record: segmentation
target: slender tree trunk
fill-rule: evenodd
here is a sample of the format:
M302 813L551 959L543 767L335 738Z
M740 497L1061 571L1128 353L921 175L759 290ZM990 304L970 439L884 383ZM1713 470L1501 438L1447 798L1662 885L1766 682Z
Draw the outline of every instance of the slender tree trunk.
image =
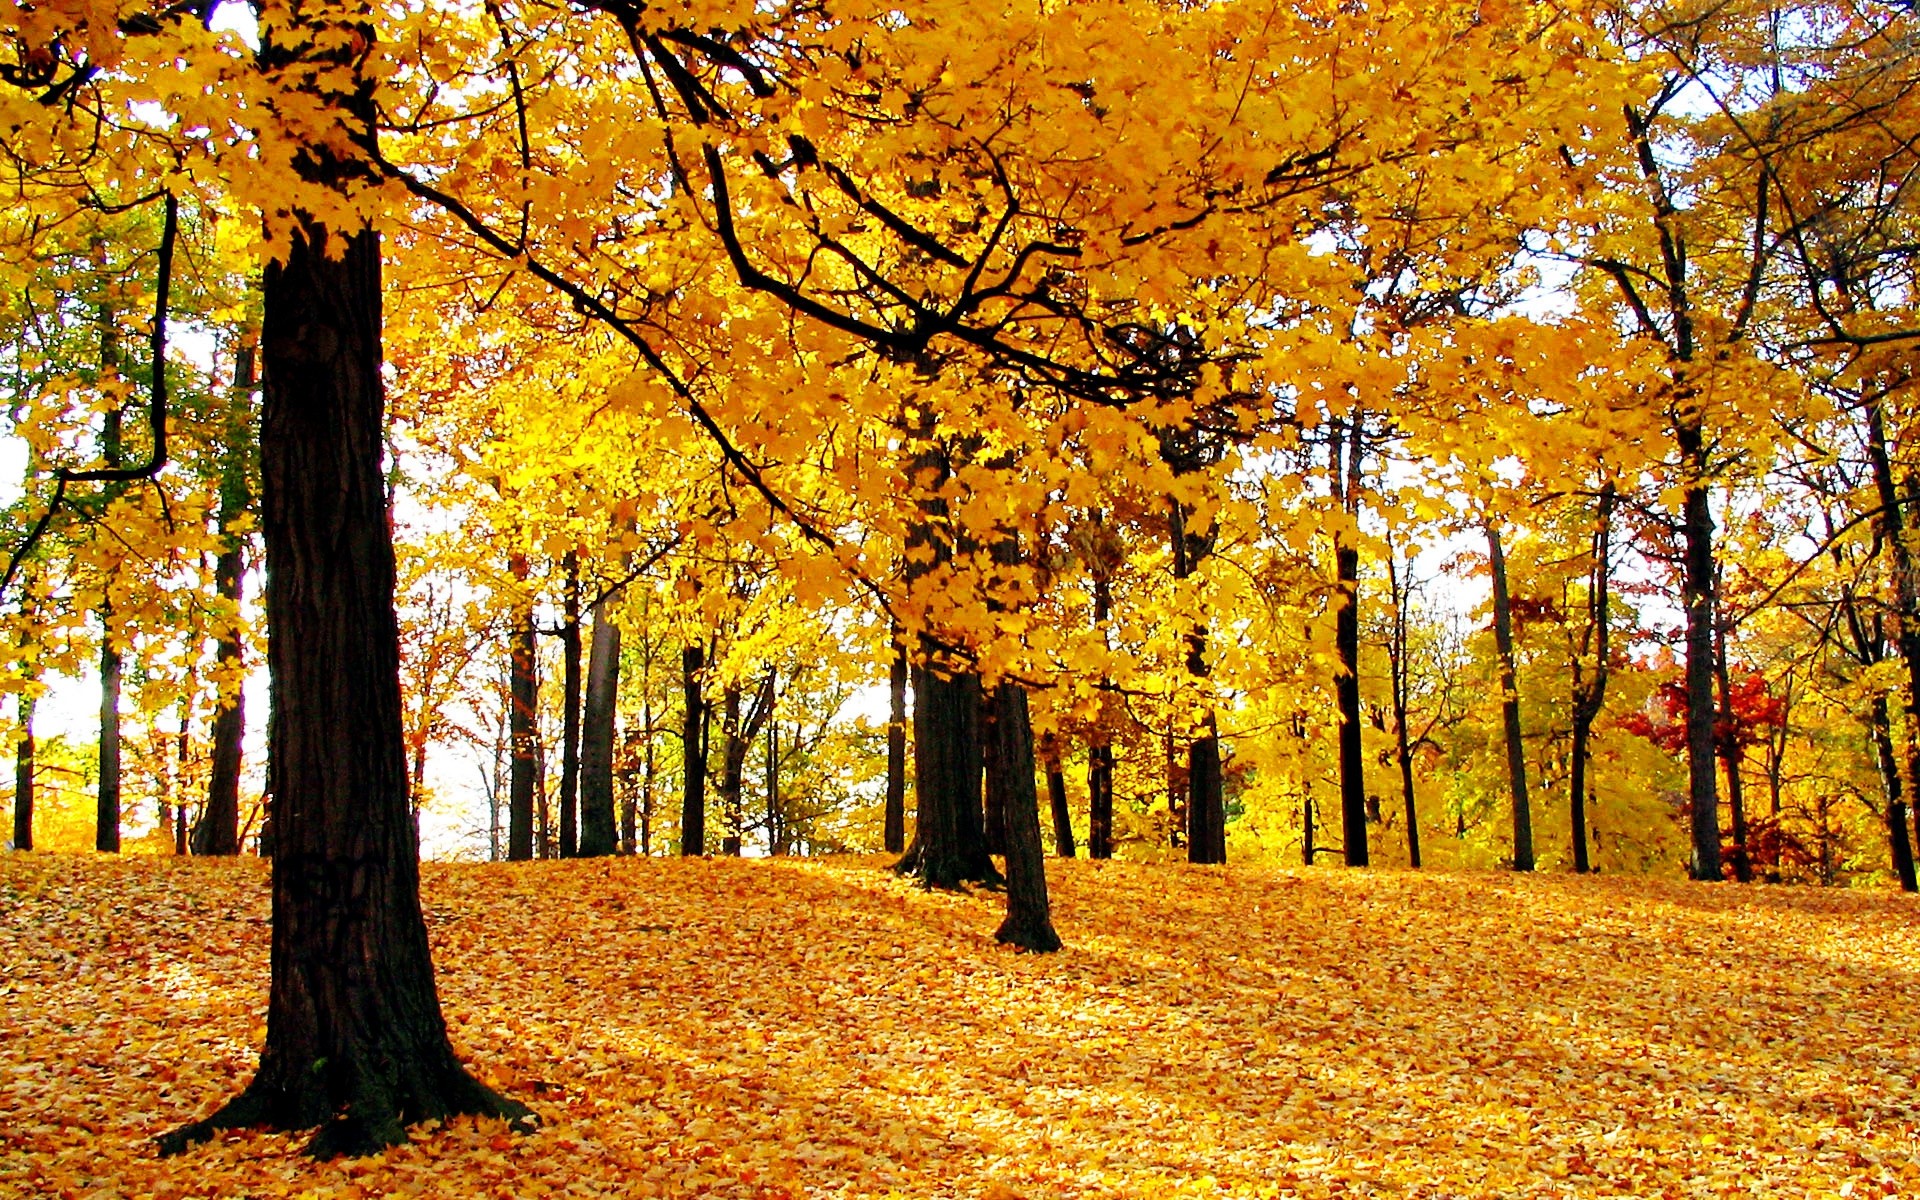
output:
M1303 830L1302 851L1302 864L1311 868L1314 864L1317 851L1314 801L1310 792L1302 797L1302 826Z
M1335 535L1337 604L1335 642L1338 671L1335 682L1336 705L1339 721L1339 773L1344 854L1347 866L1369 866L1369 857L1359 681L1359 628L1358 549L1347 544L1345 534ZM1343 511L1357 517L1363 415L1355 411L1349 423L1335 422L1331 473ZM1342 470L1343 430L1353 441Z
M23 691L18 698L19 725L15 743L15 781L12 842L15 849L30 852L34 847L33 833L35 790L35 742L33 728L35 699Z
M1888 547L1893 565L1895 642L1904 665L1905 747L1903 797L1920 795L1920 574L1916 570L1906 519L1914 483L1909 476L1908 495L1903 496L1893 473L1881 401L1877 398L1868 405L1868 449L1880 512L1879 521L1883 543ZM1903 825L1902 842L1907 842Z
M236 350L234 382L227 409L227 447L223 458L218 521L223 542L215 567L216 592L234 609L233 622L224 627L216 643L216 675L223 680L244 677L243 647L237 622L245 586L244 536L238 528L253 504L247 474L255 442L253 410L256 375L255 332L243 332ZM213 721L210 770L206 803L193 832L194 855L231 855L239 853L239 787L245 732L244 688L236 685L230 690L222 683Z
M779 784L779 757L778 721L770 719L767 724L765 768L766 818L769 854L773 856L786 856L789 848L787 832L781 806Z
M607 856L618 852L613 773L621 632L611 610L613 601L606 597L592 606L593 626L585 690L581 752L579 855L585 857Z
M1718 725L1723 734L1717 740L1726 780L1728 802L1732 824L1732 841L1728 849L1737 882L1750 883L1753 877L1744 802L1742 771L1743 756L1731 687L1730 670L1727 658L1726 630L1724 621L1716 621L1714 663L1718 697Z
M1223 774L1215 714L1209 708L1201 718L1199 734L1188 745L1186 787L1187 846L1189 862L1200 864L1218 864L1226 862ZM1187 529L1188 514L1180 502L1169 501L1175 579L1191 578L1210 547L1211 534L1190 535ZM1207 632L1204 625L1195 621L1187 634L1186 670L1190 678L1203 682L1211 672L1206 657Z
M737 684L728 683L723 690L722 713L723 755L719 791L723 827L721 853L738 858L742 849L742 798L745 740L742 736L741 691Z
M1501 670L1502 711L1509 785L1512 809L1513 870L1523 872L1532 871L1535 866L1530 809L1527 792L1526 767L1506 563L1497 526L1489 518L1485 524L1491 574L1496 644Z
M1065 780L1058 743L1053 735L1049 735L1045 740L1044 761L1054 836L1056 855L1065 858L1075 857L1076 847Z
M1907 807L1901 774L1891 735L1887 701L1883 695L1875 695L1871 702L1871 733L1886 800L1886 818L1891 864L1903 890L1910 893L1920 890L1920 876L1916 875L1913 847L1909 837Z
M272 949L266 1039L257 1074L241 1094L215 1115L162 1138L162 1152L175 1153L225 1127L324 1127L309 1149L317 1155L370 1152L405 1140L405 1124L469 1113L530 1120L527 1109L497 1095L469 1075L451 1050L438 1000L418 888L418 843L407 788L394 592L395 572L383 456L380 247L372 230L342 238L301 217L283 263L269 263L264 278L262 476L270 678L276 699L269 749L275 767ZM261 53L273 68L312 66L350 74L349 47L371 41L371 24L344 22L318 28L294 20L272 28ZM372 85L329 99L366 127L372 122ZM339 187L346 170L316 147L304 166L319 183Z
M1004 682L994 689L991 700L991 743L988 751L989 773L997 778L1004 802L1007 831L1007 875L1008 897L1006 917L995 935L998 941L1030 952L1052 952L1062 945L1052 925L1035 786L1034 752L1026 691L1015 683Z
M1005 856L1008 852L1007 780L1003 771L1015 769L996 757L1000 734L993 726L1004 708L997 688L990 692L982 692L980 721L983 764L983 835L989 855ZM1033 765L1028 762L1029 773Z
M1706 473L1707 461L1704 432L1696 420L1679 425L1677 437L1689 479L1683 496L1683 584L1686 619L1686 689L1688 700L1687 732L1692 848L1688 874L1697 881L1718 881L1722 878L1717 786L1716 708L1714 695L1715 581L1714 531Z
M1410 867L1417 870L1422 866L1412 751L1408 734L1410 700L1409 645L1407 611L1410 587L1403 588L1398 569L1396 553L1390 540L1387 559L1390 595L1394 607L1392 631L1389 641L1389 663L1395 726L1396 760L1400 771Z
M534 610L529 599L520 599L515 602L510 636L509 725L510 760L508 858L512 861L528 861L535 855L535 811L540 772L540 751L538 725L538 660ZM524 583L531 569L525 556L516 554L509 561L514 580Z
M1089 858L1102 860L1111 859L1113 852L1113 792L1114 756L1109 733L1103 719L1092 729L1088 754L1089 821L1088 838ZM1096 575L1094 583L1094 618L1096 625L1104 629L1111 616L1111 585L1102 572Z
M1575 873L1585 874L1590 870L1587 806L1590 792L1591 730L1603 706L1610 672L1610 571L1612 519L1618 494L1611 479L1602 486L1597 505L1588 593L1588 623L1595 659L1591 675L1584 674L1579 655L1572 664L1573 691L1571 708L1572 754L1569 801Z
M120 849L121 784L122 780L120 710L122 683L122 656L112 637L110 607L103 602L102 615L105 623L100 666L101 683L96 824L96 850L116 854Z
M906 702L909 668L904 634L896 621L892 635L894 651L890 670L889 691L889 720L887 736L888 753L884 818L884 848L889 853L900 854L905 852L905 795L907 724Z
M683 727L683 784L681 826L681 855L696 856L705 853L706 781L706 707L702 692L702 676L705 666L705 646L696 643L685 646L682 653Z
M574 857L578 847L578 817L580 734L582 695L581 587L577 552L570 550L564 556L563 619L560 634L563 648L562 753L559 804L559 856Z

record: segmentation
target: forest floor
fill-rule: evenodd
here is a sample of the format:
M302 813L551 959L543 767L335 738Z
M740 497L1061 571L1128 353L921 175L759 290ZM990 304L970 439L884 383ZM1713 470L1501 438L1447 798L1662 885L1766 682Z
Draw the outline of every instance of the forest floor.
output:
M880 858L815 861L637 860L423 868L441 991L456 1046L482 1077L536 1108L544 1124L530 1137L471 1122L415 1130L412 1143L374 1159L313 1164L294 1135L235 1134L174 1160L156 1159L150 1138L209 1111L247 1079L263 1032L269 928L263 863L18 855L0 858L0 1197L713 1196L717 1197L1366 1196L1863 1196L1920 1194L1920 905L1897 894L1579 878L1051 863L1057 925L1069 948L1040 958L995 946L1000 896L925 894L891 876Z

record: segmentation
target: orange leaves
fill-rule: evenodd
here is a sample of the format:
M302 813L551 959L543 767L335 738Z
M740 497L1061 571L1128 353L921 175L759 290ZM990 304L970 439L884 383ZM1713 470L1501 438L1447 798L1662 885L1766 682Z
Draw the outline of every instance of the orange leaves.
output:
M176 1161L153 1159L146 1137L204 1110L250 1071L266 983L265 871L260 864L15 856L0 862L0 955L8 1036L0 1042L0 1084L11 1117L0 1140L0 1194L203 1196L989 1196L1669 1195L1907 1193L1915 1188L1916 1095L1902 983L1915 971L1912 906L1890 895L1773 890L1762 907L1732 889L1617 880L1193 870L1069 862L1054 869L1055 907L1070 949L1042 960L991 945L998 898L921 893L868 861L631 861L426 869L425 895L454 1043L490 1081L540 1110L542 1129L522 1138L489 1123L416 1130L414 1143L357 1163L309 1164L292 1136L237 1134Z

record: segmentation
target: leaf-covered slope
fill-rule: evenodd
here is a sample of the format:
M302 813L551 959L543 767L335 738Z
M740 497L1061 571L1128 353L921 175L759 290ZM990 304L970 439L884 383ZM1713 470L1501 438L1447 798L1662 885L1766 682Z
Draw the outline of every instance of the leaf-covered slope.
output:
M537 1108L546 1124L526 1139L483 1124L428 1131L379 1159L316 1165L298 1156L294 1138L242 1135L163 1163L146 1139L207 1111L245 1080L263 1032L268 936L265 871L259 864L11 855L0 862L0 1196L495 1196L1582 1195L1911 1194L1920 1189L1920 1050L1910 1006L1920 968L1914 903L1900 896L1590 879L1185 869L1077 862L1053 867L1062 954L1022 957L992 944L999 900L920 893L882 870L880 861L633 861L426 868L426 897L453 1040L484 1077Z

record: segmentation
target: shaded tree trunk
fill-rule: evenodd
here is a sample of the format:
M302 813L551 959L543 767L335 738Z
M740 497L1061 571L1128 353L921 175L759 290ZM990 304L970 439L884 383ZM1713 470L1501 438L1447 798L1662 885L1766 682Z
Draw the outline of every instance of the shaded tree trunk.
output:
M1907 807L1901 774L1890 732L1889 711L1885 696L1876 695L1871 702L1870 721L1878 768L1886 800L1886 818L1891 864L1903 890L1910 893L1920 889L1920 876L1916 875L1914 855L1908 827Z
M722 809L726 825L723 837L723 853L733 856L741 855L744 830L744 783L746 760L772 710L775 677L770 673L750 701L746 702L737 684L729 684L725 690L723 705L723 757L720 788Z
M999 734L993 727L1001 711L1001 700L997 689L981 694L982 710L979 719L982 731L981 746L983 761L983 835L989 855L1003 856L1008 853L1007 781L1004 772L1014 768L996 757ZM1030 761L1026 767L1030 773L1033 765Z
M1051 734L1046 740L1044 759L1056 855L1065 858L1075 857L1076 847L1064 774L1057 742Z
M103 852L118 852L121 847L120 827L122 768L120 713L123 658L111 635L111 607L103 602L101 614L106 625L100 663L100 692L97 799L96 814L96 850Z
M1113 793L1114 755L1109 734L1103 723L1096 724L1091 734L1088 755L1089 819L1088 842L1089 857L1093 859L1111 859L1113 852ZM1103 573L1094 580L1094 621L1104 629L1111 616L1111 585Z
M702 693L702 676L705 666L705 647L700 644L688 644L682 650L683 729L683 783L681 825L681 854L687 857L705 853L707 733L706 706Z
M1689 875L1697 881L1718 881L1722 878L1720 833L1718 823L1716 712L1714 692L1715 591L1714 532L1706 475L1707 459L1704 432L1696 420L1681 423L1676 433L1689 479L1683 496L1683 588L1686 619L1686 650L1685 681L1688 704L1686 727L1688 753L1691 848Z
M1714 664L1718 696L1718 748L1726 778L1727 796L1732 824L1732 842L1727 848L1737 882L1750 883L1753 877L1747 825L1745 817L1742 769L1743 752L1739 740L1738 716L1735 712L1728 659L1725 621L1716 621Z
M253 445L251 412L255 373L255 351L251 337L245 337L237 350L233 393L229 401L228 444L222 466L219 521L223 542L215 567L216 592L234 607L236 615L244 597L244 540L237 527L251 506L247 477L248 457L241 448ZM217 701L212 730L211 760L206 803L193 831L192 850L195 855L231 855L239 853L239 787L245 729L244 691L237 686L229 694L223 686ZM216 641L216 673L223 677L240 675L243 651L237 627L228 627Z
M283 263L269 263L264 277L262 476L270 677L276 700L269 738L275 773L272 945L266 1040L257 1074L241 1094L213 1116L162 1138L161 1151L173 1154L225 1127L323 1127L309 1148L316 1155L370 1152L405 1140L405 1124L468 1113L530 1120L527 1109L497 1095L469 1075L451 1050L438 999L418 889L417 836L407 790L391 529L383 464L380 248L372 230L341 238L302 217ZM267 65L348 68L349 45L371 41L371 25L347 23L320 28L293 20L273 30L292 44L265 44ZM338 187L347 173L322 150L313 148L303 166L317 182ZM364 126L372 121L371 85L332 99Z
M1915 807L1904 798L1920 794L1920 575L1916 571L1907 519L1913 488L1913 479L1909 476L1907 494L1903 496L1893 473L1881 400L1876 396L1867 407L1867 449L1880 508L1879 526L1893 563L1895 641L1905 669L1903 696L1906 713L1903 809ZM1903 818L1901 834L1892 852L1898 857L1900 843L1909 846L1908 858L1911 862L1911 847ZM1910 885L1911 867L1901 874L1903 890L1916 890Z
M1391 601L1393 605L1393 622L1388 648L1393 711L1395 726L1395 753L1401 779L1410 868L1422 867L1412 751L1408 727L1410 702L1409 637L1407 613L1410 585L1404 588L1400 578L1395 549L1389 540L1387 560Z
M1224 789L1220 747L1215 716L1210 707L1201 719L1199 734L1188 744L1186 782L1186 837L1189 861L1198 864L1218 864L1226 862ZM1178 501L1169 501L1175 579L1190 579L1212 546L1212 531L1194 535L1187 530L1187 511ZM1196 620L1187 634L1186 670L1190 678L1203 682L1211 672L1206 658L1207 628Z
M570 550L564 555L563 619L560 631L563 653L562 714L562 748L559 808L559 857L573 857L577 853L581 709L582 701L581 587L577 552Z
M915 666L912 671L916 813L916 836L896 870L917 876L927 888L955 889L969 882L999 884L1003 879L987 852L982 821L982 761L979 730L980 688L978 675L967 670L945 677L929 666Z
M614 756L621 633L611 611L612 599L604 598L592 606L593 624L585 690L581 752L579 855L585 857L613 855L619 850L616 826L613 760Z
M35 741L33 731L35 699L24 692L18 698L19 725L15 743L15 785L13 811L12 841L15 849L30 852L34 847L33 833L35 790Z
M1335 623L1335 643L1338 672L1334 683L1338 718L1338 755L1344 854L1347 866L1369 866L1366 800L1358 671L1359 667L1358 552L1337 532L1334 540L1338 610ZM1350 422L1335 422L1330 475L1344 513L1357 515L1363 416L1355 411ZM1344 446L1343 432L1352 439L1351 450ZM1348 456L1343 469L1343 450Z
M1591 730L1603 706L1610 673L1610 569L1612 520L1618 493L1611 479L1602 486L1597 505L1588 593L1588 628L1595 659L1591 676L1584 673L1580 655L1572 663L1571 761L1569 801L1575 873L1590 872L1587 805L1590 791Z
M906 701L909 667L904 635L896 621L893 630L893 652L889 682L889 721L887 735L888 752L884 817L884 848L888 853L901 854L905 849L905 794L907 726Z
M1535 865L1530 808L1527 792L1526 767L1506 563L1498 529L1489 518L1484 525L1489 553L1496 645L1499 658L1503 726L1512 814L1513 870L1523 872L1533 871Z
M510 757L508 856L510 861L525 861L534 858L536 798L540 773L540 752L538 726L538 659L534 610L529 600L516 600L509 646L510 664L508 710ZM524 555L514 554L509 561L514 580L524 582L530 573L529 563Z
M995 937L997 941L1033 952L1052 952L1062 945L1052 925L1035 786L1034 751L1026 691L1018 685L1007 681L994 689L990 699L990 740L987 750L988 774L996 779L1003 798L1007 840L1007 914Z

